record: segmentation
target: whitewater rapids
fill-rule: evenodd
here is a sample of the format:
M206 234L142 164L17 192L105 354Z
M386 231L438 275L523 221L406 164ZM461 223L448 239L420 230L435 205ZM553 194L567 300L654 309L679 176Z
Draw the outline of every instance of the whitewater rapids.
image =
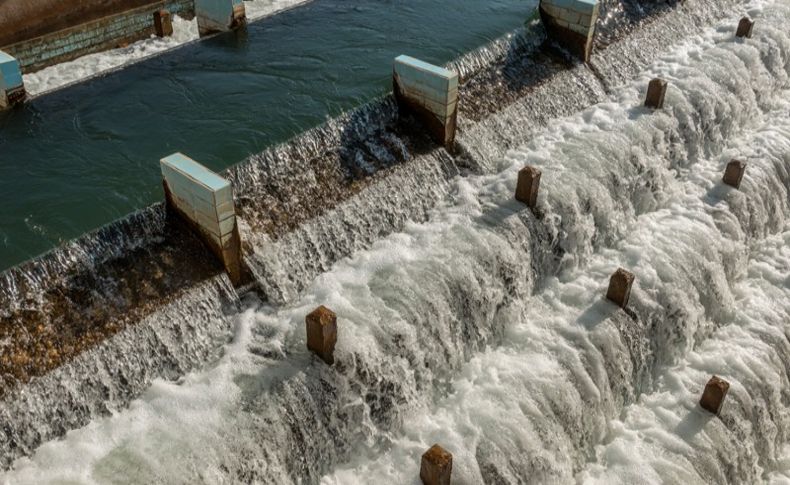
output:
M236 480L275 483L415 483L420 454L437 441L454 453L454 483L747 483L789 480L790 386L790 195L790 35L785 28L790 9L784 2L749 2L749 12L758 22L753 40L733 40L734 17L676 46L631 82L613 90L605 101L556 123L493 162L490 173L454 178L447 196L424 223L407 223L404 229L335 264L289 303L276 309L248 296L223 356L174 383L159 380L128 408L41 446L32 458L20 458L4 478L7 483L219 482ZM304 315L322 303L339 314L338 366L322 366L304 349ZM512 200L517 171L527 163L544 170L537 217ZM602 300L609 276L620 265L638 276L628 313ZM705 382L714 373L733 384L721 418L712 418L695 406ZM652 112L640 106L647 80L660 75L671 82L664 111ZM742 158L749 163L740 191L720 184L728 160Z

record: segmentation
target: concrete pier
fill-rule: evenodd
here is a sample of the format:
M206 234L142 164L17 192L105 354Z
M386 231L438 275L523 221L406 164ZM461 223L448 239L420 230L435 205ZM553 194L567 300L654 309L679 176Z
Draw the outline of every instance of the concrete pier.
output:
M736 31L736 37L741 38L751 38L752 36L754 21L744 16L740 21Z
M700 406L704 409L716 415L719 415L730 386L728 382L722 379L717 376L713 376L707 383L700 401Z
M541 0L539 6L540 16L550 39L556 42L569 51L575 56L584 62L589 62L593 44L595 29L599 13L599 5L598 0Z
M424 485L450 485L451 481L452 465L453 455L437 444L435 444L422 455L420 475L421 480Z
M668 85L667 81L658 78L651 80L649 84L645 102L645 106L654 109L663 109L664 105L665 97Z
M723 178L724 183L739 190L746 168L746 163L740 160L733 160L727 164Z
M423 122L435 141L448 149L452 150L455 138L458 102L458 74L438 66L432 65L411 57L403 55L395 59L394 65L393 82L394 93L400 109L411 112Z
M198 26L200 35L202 36L214 33L232 30L246 23L246 14L243 0L195 0L195 14L198 20Z
M169 11L165 10L159 10L153 13L154 19L154 28L155 32L158 37L169 37L173 35L172 17Z
M515 199L525 204L531 209L535 209L537 205L537 200L542 172L538 169L532 166L528 166L521 169L518 174L518 178Z
M609 287L607 293L606 298L622 308L626 308L630 298L632 287L635 277L633 274L621 268L619 268L611 277Z
M0 50L0 110L7 109L24 102L26 95L22 74L19 62L12 56Z
M337 319L336 314L324 306L321 306L306 316L307 347L330 366L334 363L334 350L337 339Z
M198 233L223 264L233 284L240 284L242 277L241 242L236 219L231 183L223 178L181 153L176 153L161 160L161 166L168 209L175 211Z

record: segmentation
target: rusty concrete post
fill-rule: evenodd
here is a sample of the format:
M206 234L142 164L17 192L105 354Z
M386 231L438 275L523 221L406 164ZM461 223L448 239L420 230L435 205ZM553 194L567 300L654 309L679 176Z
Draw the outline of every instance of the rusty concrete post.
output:
M27 96L20 66L18 60L5 52L0 50L0 110L9 109L24 102Z
M648 90L644 106L655 109L663 109L668 83L665 80L657 78L652 80L651 80L648 86Z
M153 13L154 21L154 28L155 32L158 37L169 37L173 35L172 17L169 11L162 9Z
M447 451L437 444L435 444L422 455L420 473L420 477L424 485L450 485L451 481L452 465L452 454Z
M736 37L741 38L751 38L752 36L754 21L746 17L745 17L740 20L736 33Z
M334 350L337 339L337 319L336 314L324 306L321 306L306 316L307 347L330 366L334 363Z
M715 415L719 415L730 386L728 382L714 375L707 383L699 404L704 409Z
M408 56L402 55L395 59L393 73L393 84L394 94L400 110L409 111L419 118L428 130L431 137L436 142L450 150L453 148L456 130L458 101L458 74L452 71L419 60Z
M633 283L636 277L631 273L622 268L620 268L611 276L606 298L622 308L626 308L628 304L630 297Z
M217 32L229 31L246 24L246 13L243 0L195 0L195 14L197 18L199 32L200 36L204 36Z
M595 29L599 13L599 0L540 0L539 12L549 38L555 41L583 62L588 62L592 51Z
M531 209L536 209L541 176L542 174L540 170L532 166L527 166L519 170L515 199L525 204Z
M723 178L724 183L739 190L746 168L746 163L740 160L733 160L727 164Z
M180 153L175 153L160 161L168 210L172 210L182 218L202 239L223 264L233 284L238 285L242 279L241 240L236 219L232 188L230 182L188 157Z

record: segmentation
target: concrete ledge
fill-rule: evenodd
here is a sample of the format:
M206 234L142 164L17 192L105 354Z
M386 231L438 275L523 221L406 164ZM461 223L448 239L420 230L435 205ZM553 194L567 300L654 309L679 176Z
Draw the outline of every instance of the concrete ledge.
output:
M161 167L168 206L185 219L200 235L221 261L234 284L241 283L241 243L236 220L231 183L182 153L175 153L161 160Z
M595 27L598 18L599 10L598 0L541 0L539 9L541 17L550 38L558 43L584 62L588 62L591 53Z
M26 96L20 65L16 58L0 50L0 110L9 108L21 103L25 100Z
M228 31L238 27L246 23L246 13L243 0L195 0L195 11L198 21L198 26L201 37L202 36L217 32Z
M458 74L452 71L422 61L408 56L402 55L395 59L393 78L394 92L400 108L413 112L424 122L434 140L447 148L451 148L454 142L456 126L458 103Z
M152 2L148 0L145 5L98 18L86 14L84 23L77 23L80 19L72 19L75 24L56 31L46 33L37 37L29 37L1 48L17 58L24 73L30 73L55 64L72 60L81 56L110 49L150 37L154 32L153 12L164 9L169 11L174 15L192 17L192 0L160 0Z

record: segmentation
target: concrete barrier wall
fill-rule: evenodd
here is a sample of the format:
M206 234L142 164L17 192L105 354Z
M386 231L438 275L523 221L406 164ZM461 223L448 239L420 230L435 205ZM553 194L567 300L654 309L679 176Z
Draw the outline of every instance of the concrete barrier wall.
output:
M436 141L445 146L451 146L454 140L458 103L458 86L459 82L457 73L422 61L408 56L399 56L394 63L394 92L400 106L413 112L420 117Z
M549 36L569 50L575 55L584 61L588 61L591 52L595 26L598 18L599 8L599 0L540 0L540 14Z
M230 182L188 157L180 153L176 153L161 160L161 166L168 206L173 209L193 227L222 262L232 281L237 284L241 277L240 244L233 199L233 192Z
M198 25L201 36L215 32L227 31L246 21L246 14L243 0L195 0L195 14L198 19Z
M0 111L23 101L26 96L23 80L18 60L3 51L0 51Z
M194 15L194 0L163 0L102 1L92 0L87 2L66 0L59 0L56 6L47 1L38 0L22 6L27 0L8 0L0 9L0 32L7 32L0 35L0 48L18 59L23 72L32 72L56 63L67 61L86 54L102 51L145 38L153 34L153 12L163 8L189 19ZM61 18L52 19L46 7L62 14ZM70 6L72 10L64 10Z

